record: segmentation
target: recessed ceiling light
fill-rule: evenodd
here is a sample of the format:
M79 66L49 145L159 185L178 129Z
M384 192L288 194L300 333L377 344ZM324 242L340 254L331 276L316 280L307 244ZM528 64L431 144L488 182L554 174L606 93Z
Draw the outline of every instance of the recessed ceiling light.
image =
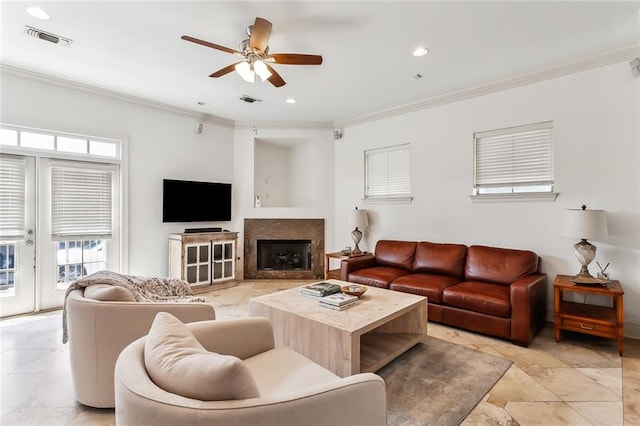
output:
M429 49L424 47L418 47L413 51L413 55L417 57L423 56L427 54L429 51Z
M28 14L36 18L44 20L47 20L51 18L50 14L43 10L43 9L36 7L30 7L26 9L26 10Z
M292 98L287 98L285 102L291 104L295 104L296 102L296 100Z

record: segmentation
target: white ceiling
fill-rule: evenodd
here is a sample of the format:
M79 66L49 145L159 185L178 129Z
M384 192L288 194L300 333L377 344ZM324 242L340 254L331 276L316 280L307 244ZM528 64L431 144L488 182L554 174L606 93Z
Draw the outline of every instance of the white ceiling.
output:
M621 48L639 44L640 1L616 2L539 2L505 1L501 2L359 1L348 2L326 1L253 2L187 1L1 1L1 59L2 64L223 118L243 122L340 122L463 90ZM235 61L232 55L181 40L181 35L189 35L235 49L245 36L244 29L258 16L273 22L270 52L322 54L325 62L319 66L275 65L287 84L279 89L267 83L246 83L235 72L215 80L207 75ZM25 24L74 40L71 47L62 47L26 35ZM35 4L49 12L53 18L45 22L29 16L24 9ZM418 59L410 54L419 44L430 48L430 53ZM249 104L238 100L243 94L262 99L262 103ZM298 100L293 106L284 102L289 96Z

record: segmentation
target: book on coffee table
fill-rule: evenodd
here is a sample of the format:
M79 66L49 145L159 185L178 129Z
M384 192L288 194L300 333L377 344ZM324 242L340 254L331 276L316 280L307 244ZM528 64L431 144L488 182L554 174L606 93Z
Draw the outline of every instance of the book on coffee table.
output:
M357 296L350 295L343 293L337 293L326 296L320 302L336 306L341 306L352 303L358 300Z
M320 282L303 286L300 291L302 294L307 295L319 297L324 297L332 294L339 293L341 289L339 285L327 282Z
M359 301L357 300L340 306L332 305L327 303L323 303L322 299L319 302L319 306L323 308L326 308L334 310L339 311L345 310L359 303Z

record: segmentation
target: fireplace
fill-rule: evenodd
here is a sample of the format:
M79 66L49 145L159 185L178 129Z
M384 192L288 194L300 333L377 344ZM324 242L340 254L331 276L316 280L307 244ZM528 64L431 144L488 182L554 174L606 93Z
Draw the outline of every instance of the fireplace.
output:
M244 219L244 279L322 279L324 275L324 219Z
M261 239L257 241L257 270L311 270L311 240L265 240Z

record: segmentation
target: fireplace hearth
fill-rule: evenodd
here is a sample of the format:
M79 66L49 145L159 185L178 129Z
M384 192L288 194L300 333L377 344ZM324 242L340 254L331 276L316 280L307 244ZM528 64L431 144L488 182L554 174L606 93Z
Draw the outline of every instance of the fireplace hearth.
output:
M324 275L324 219L245 219L244 226L244 279L322 279Z

